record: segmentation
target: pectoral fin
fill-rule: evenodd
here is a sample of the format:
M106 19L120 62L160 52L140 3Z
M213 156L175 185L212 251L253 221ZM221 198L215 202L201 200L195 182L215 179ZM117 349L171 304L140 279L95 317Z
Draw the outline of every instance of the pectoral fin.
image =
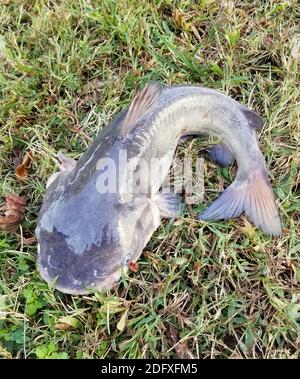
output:
M155 195L154 195L153 199L160 211L162 219L163 218L175 218L179 216L182 212L182 204L179 197L176 193L165 192L161 192Z
M76 165L76 161L68 157L63 153L60 150L57 154L57 158L59 162L59 170L61 171L53 173L48 179L47 183L46 184L46 188L48 188L49 187L51 183L53 183L56 178L63 172L67 171L71 171Z
M224 144L218 144L213 146L208 149L208 153L211 159L222 166L229 166L233 163L235 159L232 153L228 147Z
M67 157L65 154L60 151L57 153L57 157L58 159L60 164L59 167L60 171L69 171L73 169L76 165L76 161L71 158Z

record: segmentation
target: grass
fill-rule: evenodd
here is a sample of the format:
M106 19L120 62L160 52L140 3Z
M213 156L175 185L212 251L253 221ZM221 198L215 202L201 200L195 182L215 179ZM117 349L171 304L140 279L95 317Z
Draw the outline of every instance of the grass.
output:
M166 358L181 356L179 349L201 358L299 358L300 340L300 325L299 148L300 134L299 125L300 9L297 1L222 1L114 0L110 1L74 0L3 0L0 6L0 84L1 88L0 107L0 193L2 200L11 193L28 196L27 207L20 233L29 238L33 234L47 179L57 169L53 158L60 149L75 159L85 152L90 142L115 114L130 102L137 88L152 80L158 80L166 84L195 83L221 90L260 113L266 123L258 133L261 147L269 168L269 173L284 223L283 235L279 238L270 238L248 223L244 217L231 221L205 224L196 221L196 214L215 198L216 193L231 183L236 171L235 166L223 169L209 161L205 160L205 203L189 208L183 218L163 222L149 243L139 261L139 270L109 292L82 297L70 296L51 290L39 277L35 265L37 250L35 244L28 245L13 234L0 233L0 355L5 358L97 358L101 357ZM14 149L19 149L23 157L29 150L35 155L23 184L16 178L12 161ZM177 153L197 157L208 141L198 139L181 146ZM171 337L170 326L174 327L179 335Z

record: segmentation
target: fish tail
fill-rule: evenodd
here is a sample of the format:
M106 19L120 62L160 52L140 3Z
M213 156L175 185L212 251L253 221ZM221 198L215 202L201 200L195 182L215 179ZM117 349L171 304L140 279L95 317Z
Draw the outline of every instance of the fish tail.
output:
M198 216L199 219L204 221L234 218L240 216L242 212L257 226L261 228L263 232L275 236L281 235L281 221L278 209L275 203L275 199L266 172L265 167L259 167L250 173L250 175L238 174L236 179L203 213Z

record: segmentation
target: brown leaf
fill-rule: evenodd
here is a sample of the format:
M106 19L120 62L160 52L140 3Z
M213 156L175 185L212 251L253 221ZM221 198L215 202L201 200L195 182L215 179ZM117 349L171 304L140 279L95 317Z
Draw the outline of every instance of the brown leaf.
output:
M36 237L34 236L32 237L27 237L29 238L23 237L23 242L28 245L30 245L34 243L35 241L36 243Z
M73 325L71 325L67 323L56 323L55 326L56 329L61 330L67 330L73 327L71 326Z
M21 164L22 162L21 152L19 148L15 147L12 150L12 158L14 169L15 170L17 166Z
M24 244L30 245L34 243L35 241L36 243L36 237L34 236L30 237L26 237L19 235L21 234L15 233L17 237L18 236L21 239Z
M174 326L170 325L169 326L170 339L174 345L174 349L179 359L193 359L194 357L190 351L189 350L185 341L180 341L180 339L178 331Z
M135 273L137 272L139 267L137 261L136 263L132 262L130 262L129 265L129 269Z
M33 160L33 156L32 152L27 152L24 157L21 164L17 165L15 169L15 173L17 177L20 181L24 181L28 174L28 167L29 167L32 160Z
M61 330L67 330L73 328L77 329L77 328L81 327L81 323L76 317L70 316L64 316L66 317L62 317L56 322L55 327L56 329Z
M56 99L57 98L53 95L51 95L47 97L46 101L48 105L51 105L55 103Z
M14 234L19 237L22 241L24 244L29 245L30 245L37 241L35 236L29 237L25 237L17 233Z
M105 83L101 80L97 78L94 78L86 83L83 87L82 93L85 95L90 93L97 92L101 92L101 90L105 87Z
M83 87L79 97L78 96L73 105L74 112L77 113L79 109L86 108L90 108L92 103L98 102L98 100L101 95L102 91L105 86L105 83L101 80L97 78L94 78L86 83Z
M176 27L181 28L183 28L185 22L185 18L184 14L177 9L176 8L172 15L176 25Z
M70 130L76 133L78 133L84 136L87 140L87 141L92 142L93 140L92 138L87 135L84 131L76 127L70 127Z
M25 205L26 201L25 197L20 197L16 195L10 195L5 198L6 202L0 209L0 214L4 213L0 217L0 229L10 232L15 232L18 227L21 221L23 220L25 211Z

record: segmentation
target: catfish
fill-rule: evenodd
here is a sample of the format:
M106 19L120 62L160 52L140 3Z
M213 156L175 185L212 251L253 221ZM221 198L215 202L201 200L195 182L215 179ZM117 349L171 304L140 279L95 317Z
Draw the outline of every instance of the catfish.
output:
M70 294L84 294L94 291L103 291L111 288L132 263L136 262L163 218L172 218L180 214L180 201L176 194L161 191L162 183L172 164L176 148L182 139L189 136L205 135L218 137L221 142L210 150L210 156L220 165L229 165L235 160L238 168L235 180L213 203L198 216L199 221L235 219L245 212L246 217L264 232L273 236L280 236L282 228L281 220L269 181L264 157L259 147L256 132L264 124L258 114L226 95L216 90L193 85L162 86L158 83L150 83L137 94L128 108L121 111L101 132L89 148L77 162L59 152L60 171L50 177L36 227L36 235L38 242L38 268L41 276L58 290ZM154 158L164 162L161 175L150 175L145 164ZM122 178L128 164L131 168L132 188L128 191L128 179ZM108 176L104 174L111 162L113 167Z

